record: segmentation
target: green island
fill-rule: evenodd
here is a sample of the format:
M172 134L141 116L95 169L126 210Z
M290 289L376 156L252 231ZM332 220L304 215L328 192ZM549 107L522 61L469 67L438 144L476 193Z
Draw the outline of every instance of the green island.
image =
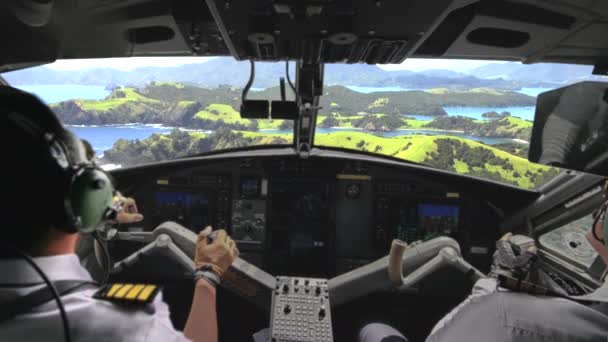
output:
M514 92L482 88L456 91L440 88L422 91L384 92L361 94L340 86L330 86L325 89L317 121L319 128L331 129L329 133L316 133L315 145L351 149L376 153L462 174L494 180L526 188L534 188L558 174L558 169L530 163L526 158L532 123L506 113L487 112L483 117L491 120L475 120L467 117L447 116L443 106L483 107L532 106L535 98ZM104 100L70 100L50 105L63 122L69 125L107 125L132 123L157 124L176 128L168 134L155 134L143 140L117 140L111 149L104 151L103 162L128 166L190 156L216 150L261 145L284 145L292 143L293 122L284 120L257 120L241 119L237 109L241 100L241 89L225 86L210 89L169 82L153 83L141 89L130 87L117 88ZM252 92L250 98L279 99L278 88L271 88L263 91ZM490 145L468 139L460 136L505 139L501 143ZM428 116L428 120L417 120L404 114Z

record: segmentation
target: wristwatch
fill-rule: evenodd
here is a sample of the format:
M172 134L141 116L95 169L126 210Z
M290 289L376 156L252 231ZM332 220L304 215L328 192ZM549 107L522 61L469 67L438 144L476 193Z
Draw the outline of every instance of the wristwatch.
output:
M221 284L221 282L220 278L209 264L197 269L194 275L194 283L198 282L198 280L202 278L206 280L213 286L216 288Z

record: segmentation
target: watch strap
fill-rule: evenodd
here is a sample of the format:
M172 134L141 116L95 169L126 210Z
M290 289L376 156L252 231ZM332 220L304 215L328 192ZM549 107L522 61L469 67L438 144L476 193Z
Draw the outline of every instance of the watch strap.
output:
M207 280L210 284L217 288L221 283L220 277L212 271L203 269L201 270L197 270L194 275L195 284L199 279L203 279Z

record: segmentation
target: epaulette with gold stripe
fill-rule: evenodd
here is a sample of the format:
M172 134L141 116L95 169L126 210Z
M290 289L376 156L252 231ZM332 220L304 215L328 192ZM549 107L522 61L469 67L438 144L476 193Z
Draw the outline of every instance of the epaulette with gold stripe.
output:
M149 284L119 283L115 283L113 284L106 284L93 295L93 298L100 299L123 304L147 304L153 302L153 301L160 291L159 285Z

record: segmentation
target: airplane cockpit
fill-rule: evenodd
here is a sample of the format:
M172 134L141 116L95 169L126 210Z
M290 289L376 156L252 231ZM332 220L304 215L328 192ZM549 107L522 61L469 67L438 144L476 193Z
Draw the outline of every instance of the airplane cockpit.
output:
M208 226L228 231L241 253L222 281L217 300L220 341L249 341L256 332L267 328L267 341L356 341L357 327L379 319L407 332L410 341L424 341L435 323L470 294L473 283L490 273L497 242L504 233L513 232L521 246L535 242L546 274L564 296L586 295L601 287L606 276L606 265L585 239L593 221L592 215L605 201L606 164L604 123L608 90L605 43L599 39L605 31L608 7L600 2L551 1L341 1L337 0L252 2L237 0L175 1L99 1L25 0L23 6L11 1L0 15L3 36L15 32L20 39L4 39L0 60L1 84L19 86L34 67L54 61L108 57L181 56L230 58L242 62L236 74L226 67L213 87L167 82L161 74L125 80L117 73L107 79L113 83L105 100L64 100L49 105L70 128L85 130L91 127L122 128L142 123L184 128L178 133L165 131L150 138L114 139L98 158L126 166L109 171L123 196L134 198L144 221L100 227L101 241L83 237L79 255L96 280L160 284L176 330L184 328L192 296L193 260L198 232ZM459 84L475 76L444 76L441 88L419 89L403 85L401 100L387 90L361 95L337 87L352 80L365 81L356 71L334 76L336 68L398 64L416 58L485 60L533 63L562 63L591 66L582 82L548 86L542 75L532 85L545 89L537 98L516 93L517 82L497 72L470 86ZM465 118L454 113L474 100L489 111L515 107L506 98L534 113L533 121L504 115ZM417 118L405 112L431 108L446 112L444 118ZM594 108L575 105L582 91L593 95ZM280 63L280 72L266 82L267 62ZM389 117L400 122L394 127L374 121ZM129 166L129 159L160 157ZM244 81L238 87L227 80L232 74ZM267 126L267 120L282 120L289 124ZM564 102L576 119L563 116ZM396 82L409 76L404 73L389 79ZM268 90L254 89L261 79ZM199 78L191 69L183 77ZM510 89L490 89L495 83ZM172 120L153 121L164 115ZM163 75L178 76L173 69ZM407 129L411 137L398 136Z

